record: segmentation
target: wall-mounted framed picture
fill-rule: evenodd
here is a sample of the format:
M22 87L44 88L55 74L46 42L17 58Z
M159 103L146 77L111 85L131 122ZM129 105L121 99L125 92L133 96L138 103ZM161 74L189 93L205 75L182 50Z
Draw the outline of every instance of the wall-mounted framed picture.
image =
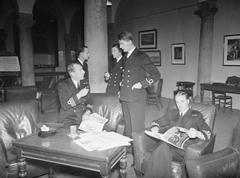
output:
M152 30L139 31L138 36L139 45L139 49L156 49L157 47L157 31L156 29L152 29Z
M174 65L185 65L185 43L175 43L171 45L171 63Z
M238 35L225 35L224 38L224 49L223 66L240 66L240 34L236 34Z
M159 50L153 50L149 51L142 51L144 52L149 56L151 60L154 64L156 66L161 66L161 51Z

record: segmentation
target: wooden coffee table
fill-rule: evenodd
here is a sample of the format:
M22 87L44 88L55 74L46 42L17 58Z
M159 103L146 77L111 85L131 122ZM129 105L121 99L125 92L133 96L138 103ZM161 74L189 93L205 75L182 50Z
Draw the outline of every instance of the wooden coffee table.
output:
M72 138L68 137L68 130L58 129L56 135L44 138L39 137L36 133L14 141L13 144L19 151L18 159L19 161L19 177L27 177L25 162L25 158L26 158L64 165L80 168L88 170L100 172L100 175L105 178L109 177L112 168L120 161L120 172L122 177L126 178L126 169L127 165L126 152L126 147L119 147L106 150L102 151L92 151L90 152L73 142ZM51 178L54 175L49 174Z

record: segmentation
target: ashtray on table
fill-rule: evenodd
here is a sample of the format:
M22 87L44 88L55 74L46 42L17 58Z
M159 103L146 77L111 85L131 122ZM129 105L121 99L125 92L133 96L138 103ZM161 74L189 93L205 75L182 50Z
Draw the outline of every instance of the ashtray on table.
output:
M52 136L56 134L56 128L49 128L49 130L47 131L40 130L38 133L38 136L41 137L45 137Z

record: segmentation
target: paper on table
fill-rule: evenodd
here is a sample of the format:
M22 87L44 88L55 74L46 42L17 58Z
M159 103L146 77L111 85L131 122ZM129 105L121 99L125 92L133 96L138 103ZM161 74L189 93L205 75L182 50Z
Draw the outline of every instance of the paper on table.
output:
M102 131L105 124L108 120L105 118L96 113L93 113L89 115L86 119L82 120L81 125L80 123L79 129L87 132L98 132Z
M74 144L75 143L81 146L88 151L99 150L99 151L108 149L121 146L129 146L130 144L129 142L133 140L131 139L114 132L107 132L103 131L105 132L93 133L87 133L81 134L79 139L74 140Z

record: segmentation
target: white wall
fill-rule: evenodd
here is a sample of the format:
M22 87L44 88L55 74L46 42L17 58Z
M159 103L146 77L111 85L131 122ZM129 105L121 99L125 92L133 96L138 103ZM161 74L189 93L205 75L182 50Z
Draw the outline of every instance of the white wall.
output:
M153 29L157 29L157 49L161 51L161 59L162 65L158 68L164 80L162 94L163 97L173 98L173 90L176 90L176 81L188 81L197 82L198 53L199 49L200 25L202 19L193 13L199 8L196 5L197 1L191 1L179 0L175 1L171 0L167 1L148 0L149 5L141 2L145 0L137 0L138 4L136 7L125 5L135 0L128 1L124 0L120 2L118 10L116 13L113 36L111 39L117 38L117 35L123 30L131 31L135 37L135 43L138 47L138 31ZM215 16L214 29L213 54L211 77L211 82L225 82L228 76L236 75L240 77L240 66L223 66L223 35L240 34L240 25L239 21L240 17L240 1L236 0L230 0L226 1L222 0L218 0L217 3L218 12ZM171 65L171 43L185 43L186 61L186 65ZM239 105L240 95L233 94L233 107L239 109L240 109L240 103ZM194 96L197 96L196 89L196 84L194 87ZM140 7L142 3L144 7ZM156 7L160 8L158 11Z
M176 88L176 82L179 81L193 81L193 82L197 80L197 65L196 63L198 56L199 37L200 31L200 18L192 13L196 10L196 7L189 7L191 8L173 10L168 12L163 12L166 10L159 10L160 13L157 13L154 15L142 18L138 18L133 20L127 20L125 23L122 19L130 18L129 17L115 18L120 21L115 23L115 38L117 38L117 34L123 30L127 30L132 32L134 34L136 47L138 44L138 31L154 29L157 29L157 50L161 50L161 66L158 67L164 81L162 93L162 96L170 98L174 97L173 96L173 92ZM171 43L185 43L186 57L186 65L171 65ZM141 9L141 14L151 13L151 11L144 12ZM159 1L154 2L159 4L154 6L162 7ZM171 7L165 7L168 9ZM137 9L134 10L138 11Z
M230 0L226 1L222 0L218 0L218 11L215 17L214 30L213 56L212 65L212 82L225 82L228 76L235 76L233 75L240 77L240 66L223 66L223 47L224 35L229 35L240 34L240 1L238 0ZM240 109L240 95L234 94L230 94L233 98L233 107L239 109Z

